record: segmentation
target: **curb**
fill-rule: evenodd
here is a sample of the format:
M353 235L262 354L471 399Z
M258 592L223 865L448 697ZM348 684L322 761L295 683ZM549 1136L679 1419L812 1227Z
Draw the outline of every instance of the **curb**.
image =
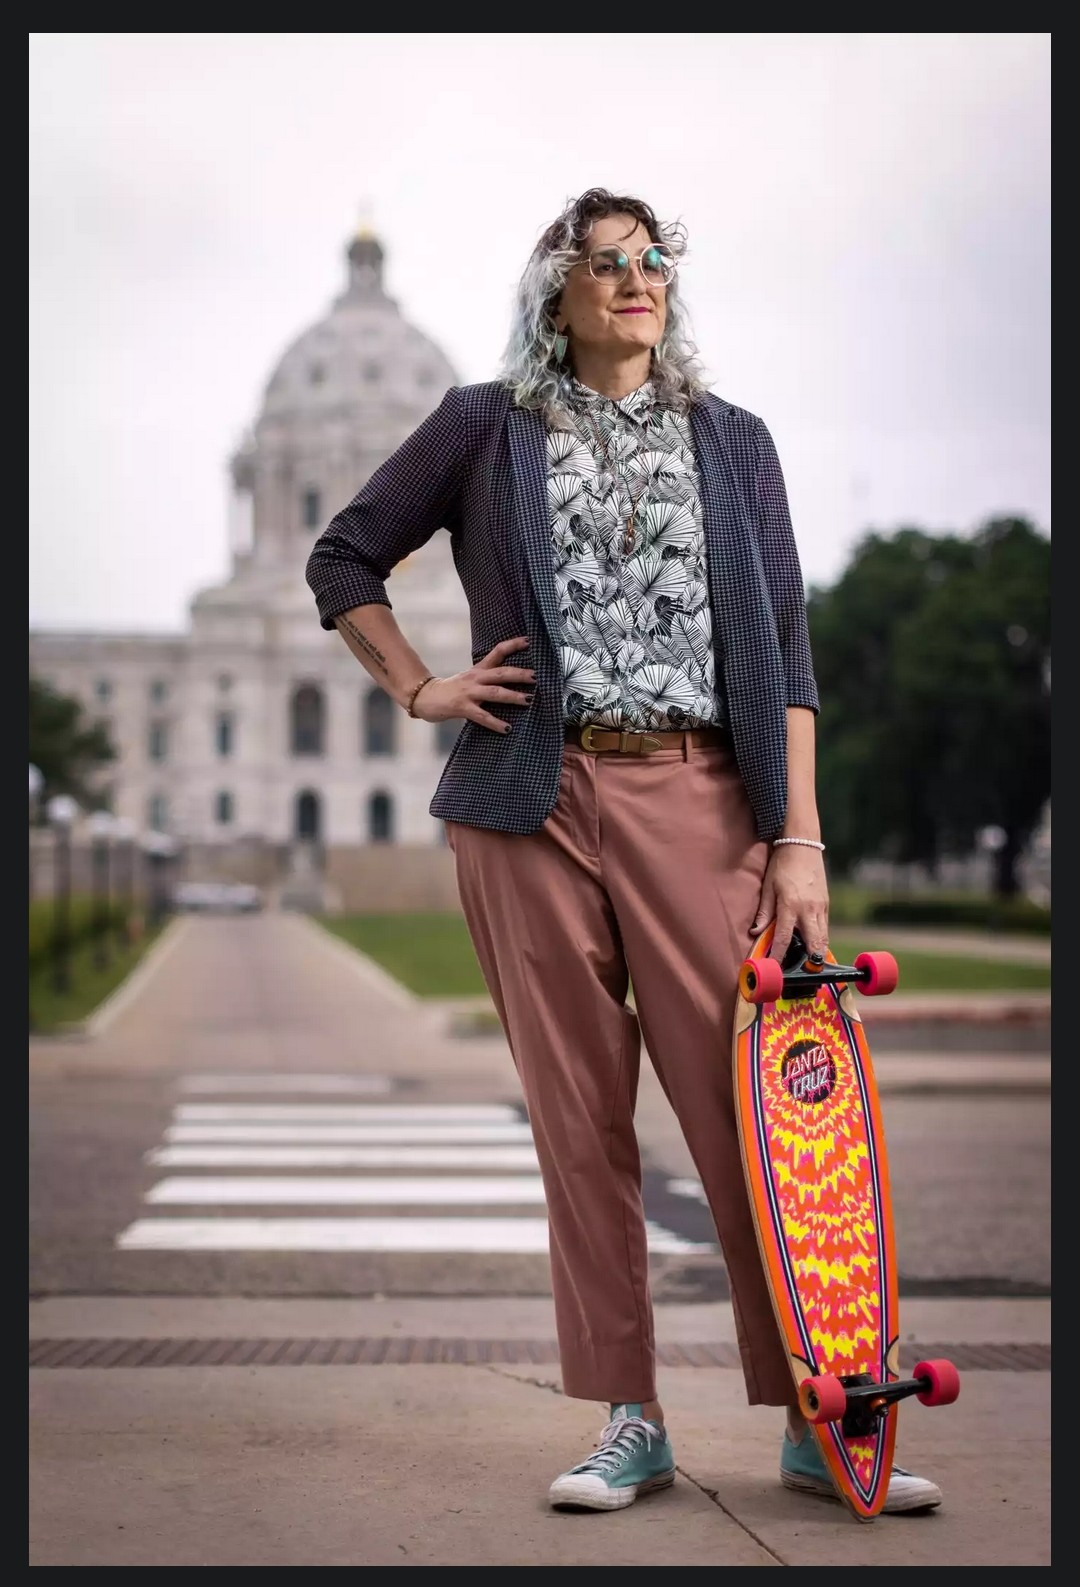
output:
M130 1002L134 1000L185 932L191 917L174 915L166 924L155 941L124 978L103 1001L82 1020L59 1026L54 1031L29 1032L30 1047L67 1043L79 1043L95 1039L104 1033Z
M379 963L316 919L297 911L293 917L333 955L348 965L352 972L373 989L389 999L396 1007L413 1012L426 1011L435 1006L433 1001L421 998L382 967Z
M908 1001L878 1000L861 1004L860 1011L868 1028L886 1025L891 1027L928 1024L1007 1027L1049 1027L1051 1019L1051 995L1039 993L991 1000L912 995ZM454 1036L474 1036L502 1034L494 1007L486 997L471 999L445 999L417 1000L430 1008L444 1020L447 1034Z
M1048 1025L1051 1017L1051 994L1039 992L1027 994L992 994L965 996L949 994L894 994L888 999L867 1000L859 1006L866 1025L892 1024L959 1023L971 1025Z

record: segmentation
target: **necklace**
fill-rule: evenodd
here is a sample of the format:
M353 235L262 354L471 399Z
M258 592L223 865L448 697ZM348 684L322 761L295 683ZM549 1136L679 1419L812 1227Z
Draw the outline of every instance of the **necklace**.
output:
M635 494L631 490L628 482L617 473L610 458L607 446L590 409L586 407L585 414L595 437L608 473L617 485L621 485L630 501L630 510L624 522L623 545L624 556L632 554L635 543L635 517L638 504L649 483L648 474Z

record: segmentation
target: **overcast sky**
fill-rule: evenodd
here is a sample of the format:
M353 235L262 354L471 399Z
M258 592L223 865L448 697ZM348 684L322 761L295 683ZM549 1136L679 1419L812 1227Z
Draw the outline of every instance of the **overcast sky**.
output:
M406 316L441 344L463 383L492 378L503 346L514 285L538 234L569 197L594 184L637 193L690 232L682 289L713 390L765 417L781 453L807 584L833 582L866 528L970 532L992 514L1021 513L1049 533L1049 34L668 34L658 29L644 34L31 34L30 623L37 628L181 630L194 592L227 576L226 459L255 416L276 358L345 285L343 247L366 209L387 248L386 285Z

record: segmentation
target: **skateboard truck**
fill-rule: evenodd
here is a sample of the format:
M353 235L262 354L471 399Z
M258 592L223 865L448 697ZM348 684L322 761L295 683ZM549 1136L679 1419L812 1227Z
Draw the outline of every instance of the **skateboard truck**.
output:
M772 957L750 958L743 962L739 976L739 991L744 1000L755 1005L780 999L812 998L823 984L843 985L853 982L865 996L884 995L893 991L898 983L899 973L896 959L888 952L865 952L858 955L851 967L826 961L823 955L809 953L799 934L795 932L782 963Z
M960 1380L955 1366L949 1360L937 1359L917 1363L912 1378L880 1383L867 1374L840 1376L824 1374L804 1379L799 1386L799 1408L806 1420L815 1424L840 1421L844 1438L868 1437L874 1430L876 1421L887 1414L890 1406L913 1394L928 1407L952 1403L959 1396Z

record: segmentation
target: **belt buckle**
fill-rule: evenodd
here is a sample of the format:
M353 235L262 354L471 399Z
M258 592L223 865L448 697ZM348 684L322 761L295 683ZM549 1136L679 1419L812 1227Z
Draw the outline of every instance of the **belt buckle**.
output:
M594 732L598 731L598 724L593 723L589 723L581 730L579 738L580 746L587 752L593 754L598 754L599 750L593 747L592 737Z

